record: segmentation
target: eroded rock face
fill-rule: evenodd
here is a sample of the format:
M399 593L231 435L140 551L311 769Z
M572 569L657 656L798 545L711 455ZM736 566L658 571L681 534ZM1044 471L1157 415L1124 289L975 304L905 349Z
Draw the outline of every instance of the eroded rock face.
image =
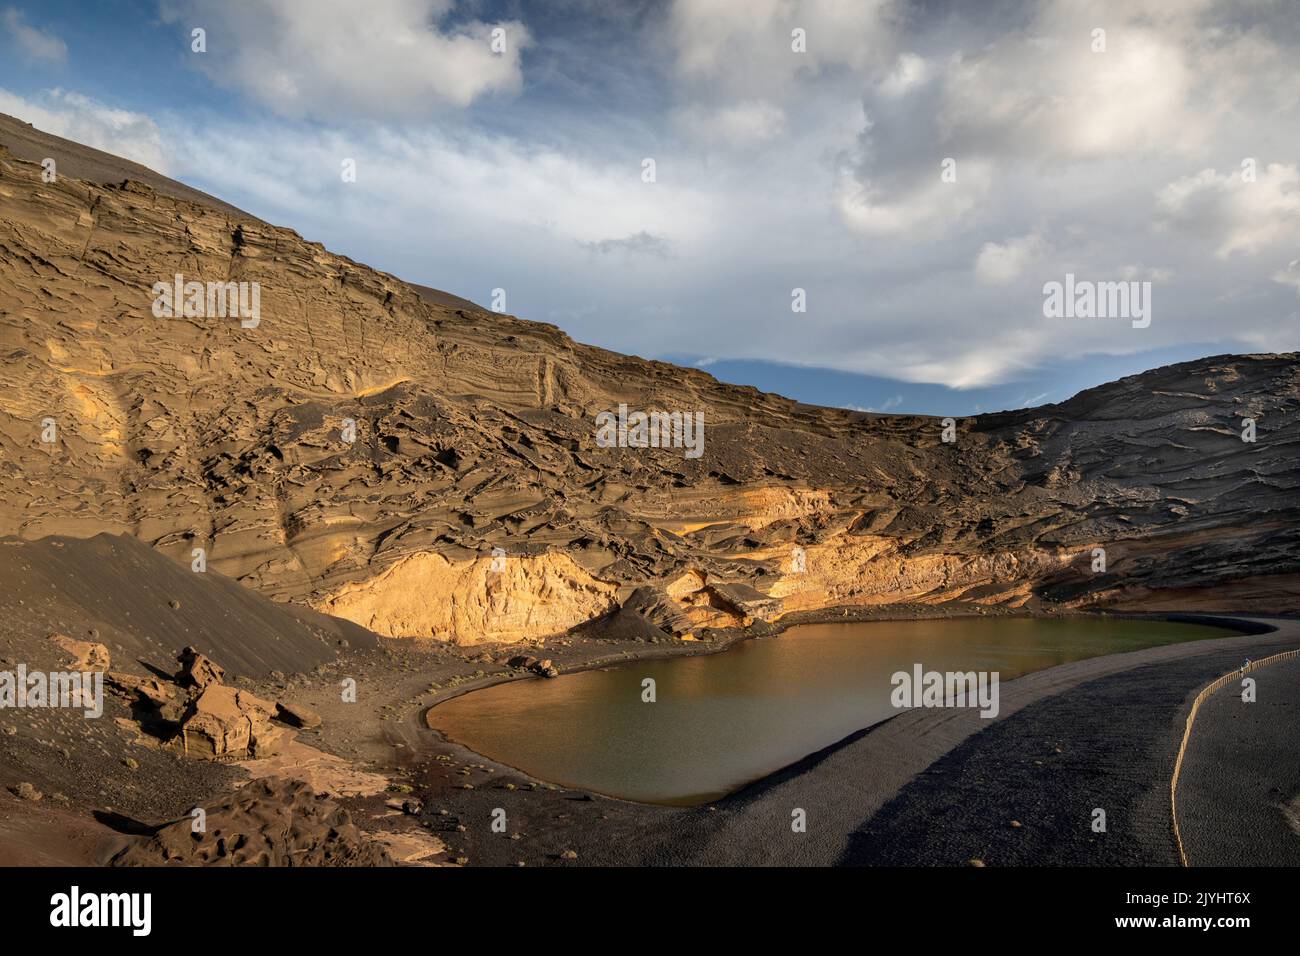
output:
M200 546L210 566L276 598L297 600L395 636L435 636L464 643L539 639L636 601L629 612L660 634L689 635L777 612L769 601L727 598L722 586L745 585L793 610L839 605L959 601L1004 606L1236 607L1265 593L1273 610L1300 609L1300 366L1295 355L1221 356L1171 366L1089 390L1062 404L958 420L955 443L943 443L938 419L818 408L718 382L706 374L578 345L554 327L498 315L357 264L230 208L190 200L182 187L102 185L66 177L44 185L39 164L0 158L0 446L0 534L129 532L187 565ZM603 448L596 443L595 415L619 407L703 412L705 449L698 459L671 448ZM155 318L152 286L175 277L260 283L261 322L247 329L234 317ZM54 445L39 441L44 418L58 424ZM688 569L708 576L702 588L679 581ZM1257 422L1256 442L1240 440L1245 418ZM1093 549L1106 549L1105 570L1093 571ZM491 572L494 548L504 554L504 571Z
M224 669L206 656L197 651L194 647L190 646L183 649L178 658L182 670L176 675L176 683L183 687L193 688L200 692L212 685L221 683L225 675Z
M320 716L308 708L289 702L269 702L245 690L222 684L225 669L192 647L186 647L177 657L182 666L174 682L109 671L104 678L109 688L132 704L132 714L144 730L180 749L187 756L209 759L257 759L273 755L286 738L287 730L272 723L273 719L288 727L311 728L321 725Z
M393 637L423 636L470 644L484 642L514 643L561 633L589 619L603 615L616 606L616 585L598 580L565 554L549 553L534 557L485 558L457 564L434 552L408 556L367 582L349 585L317 603L318 610L353 621L377 633Z
M389 866L394 864L386 850L368 837L353 823L349 813L331 799L315 792L305 782L276 778L253 780L232 796L204 805L200 830L194 814L162 826L147 838L136 838L110 862L115 866Z
M219 684L211 684L190 704L180 723L180 745L187 755L206 757L246 757L259 758L272 755L285 732L271 723L277 706L246 691Z
M619 614L623 621L636 617L655 631L684 640L697 640L711 629L748 628L757 621L773 621L785 610L782 600L743 583L711 583L706 574L697 570L690 570L672 579L664 587L644 586L636 588L621 606Z
M176 685L162 681L157 678L143 678L119 672L108 672L105 676L105 681L109 689L119 695L131 705L133 714L143 727L158 736L168 738L173 737L185 714L188 702L185 693Z
M1019 607L1033 598L1035 584L1069 573L1080 557L1074 551L1043 551L1035 548L964 555L900 553L896 542L882 537L844 534L805 548L804 568L800 573L788 569L771 583L770 594L781 599L787 611L842 605L931 604L960 599L973 603Z

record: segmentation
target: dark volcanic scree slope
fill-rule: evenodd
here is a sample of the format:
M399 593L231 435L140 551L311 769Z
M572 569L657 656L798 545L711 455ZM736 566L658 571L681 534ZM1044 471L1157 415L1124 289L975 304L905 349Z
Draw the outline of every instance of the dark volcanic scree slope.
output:
M538 639L599 617L647 635L685 637L824 607L961 603L1011 608L1300 609L1299 372L1296 355L1219 356L1156 370L1089 390L1059 405L957 420L955 443L942 442L940 420L812 407L673 366L577 344L555 327L502 315L363 266L149 171L0 118L0 266L0 324L4 353L0 430L0 532L23 538L128 534L186 564L201 546L211 567L278 600L294 600L390 636L431 636L465 643ZM697 459L679 449L603 448L596 443L596 415L628 408L704 413L705 447ZM237 318L155 318L153 285L180 274L188 281L259 283L261 324L245 329ZM41 153L78 174L42 182ZM1257 420L1257 442L1241 440L1244 418ZM1094 572L1092 550L1105 548L1106 571ZM355 421L356 441L343 440L346 419Z

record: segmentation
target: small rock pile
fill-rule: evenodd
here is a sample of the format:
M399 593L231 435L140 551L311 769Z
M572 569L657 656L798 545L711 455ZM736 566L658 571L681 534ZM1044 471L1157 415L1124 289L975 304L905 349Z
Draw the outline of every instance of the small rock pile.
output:
M560 672L551 659L540 660L528 655L518 655L507 660L507 665L513 668L528 670L540 676L551 678L558 677Z
M91 671L105 671L110 665L110 654L105 644L77 640L60 633L50 634L50 640L67 653L73 659L68 666L72 670L84 672Z
M297 728L318 727L321 718L303 706L268 701L247 691L224 684L225 669L193 647L187 647L176 657L181 667L172 682L115 672L105 674L106 684L131 702L137 717L148 730L178 746L188 755L211 759L261 758L274 754L286 737L285 729L272 723L273 719Z

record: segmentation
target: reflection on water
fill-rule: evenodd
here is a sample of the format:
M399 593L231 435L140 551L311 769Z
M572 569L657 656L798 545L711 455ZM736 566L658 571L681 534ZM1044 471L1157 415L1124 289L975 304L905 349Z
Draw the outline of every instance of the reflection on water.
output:
M1033 671L1084 658L1197 639L1226 636L1225 630L1199 625L1110 619L1052 620L1013 618L826 624L794 627L775 638L745 642L721 654L632 663L545 680L514 681L467 694L433 708L429 725L474 750L545 780L637 801L685 805L710 801L898 712L890 705L891 675L920 663L928 670L997 671L1002 682ZM655 679L657 702L642 702L642 681Z

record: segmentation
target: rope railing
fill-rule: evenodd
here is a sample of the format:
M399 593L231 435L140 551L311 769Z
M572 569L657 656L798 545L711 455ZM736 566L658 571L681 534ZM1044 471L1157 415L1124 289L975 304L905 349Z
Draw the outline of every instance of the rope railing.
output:
M1195 719L1202 703L1212 694L1228 684L1261 667L1300 656L1300 649L1293 649L1250 662L1239 668L1221 676L1201 690L1194 699L1186 721L1184 734L1175 761L1170 790L1173 833L1182 867L1190 867L1182 839L1178 820L1177 805L1177 787L1183 761L1190 739Z

